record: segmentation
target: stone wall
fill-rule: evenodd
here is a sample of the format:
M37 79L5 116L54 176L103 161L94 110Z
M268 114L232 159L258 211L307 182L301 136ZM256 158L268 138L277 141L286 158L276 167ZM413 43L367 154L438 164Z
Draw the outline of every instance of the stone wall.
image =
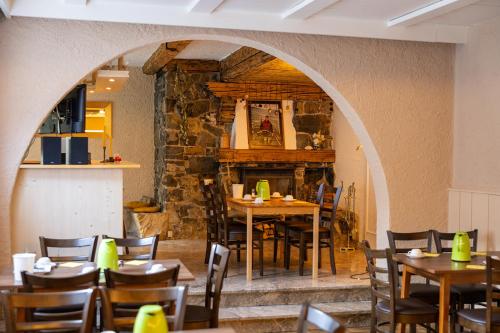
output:
M163 211L168 213L174 239L183 238L193 239L205 237L205 228L203 208L203 199L199 189L199 178L216 174L218 170L218 164L215 159L216 149L224 128L216 124L216 117L219 107L219 100L210 94L204 86L206 81L219 81L219 73L186 73L178 71L159 72L156 77L155 94L155 196Z
M226 186L226 190L230 193L230 183L238 181L238 173L234 168L230 180L227 174L228 168L224 165L219 166L216 159L217 148L222 134L230 131L231 124L220 122L221 100L210 93L204 84L209 81L220 81L219 72L201 73L188 73L175 69L164 72L159 72L156 77L155 92L154 142L155 146L155 198L164 212L168 213L170 227L173 239L196 239L205 237L205 220L203 199L199 190L199 178L219 178ZM333 109L331 100L326 101L296 101L295 106L295 113L293 121L297 131L297 148L302 149L308 145L312 145L312 134L321 131L327 138L321 149L332 148L331 127ZM304 176L314 184L322 175L322 170L315 169L307 170L303 169L300 179L300 187L304 188Z

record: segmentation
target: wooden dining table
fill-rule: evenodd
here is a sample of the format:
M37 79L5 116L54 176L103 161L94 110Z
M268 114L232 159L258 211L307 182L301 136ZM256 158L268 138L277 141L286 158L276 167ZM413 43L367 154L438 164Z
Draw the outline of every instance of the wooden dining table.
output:
M318 261L319 239L319 205L300 200L290 201L285 201L280 198L272 198L260 204L255 203L252 201L245 201L242 199L227 198L227 203L228 207L236 211L246 214L247 236L247 249L252 249L252 241L253 215L261 216L302 215L313 215L313 244L312 267L312 278L315 279L318 277ZM246 278L248 282L252 281L252 251L247 250L246 267Z
M162 260L133 260L123 261L119 268L119 272L132 273L144 273L151 268L152 265L157 264L162 264L166 269L180 265L178 281L190 281L195 280L194 276L179 259L166 259ZM76 261L72 262L61 262L48 273L34 273L50 277L60 277L73 276L80 273L84 267L96 267L96 264L92 262L81 262ZM23 285L21 281L16 281L12 272L12 268L9 267L0 271L0 289L14 289Z
M439 333L449 333L449 318L450 290L452 285L465 284L477 284L486 282L485 263L486 255L496 256L500 256L500 251L495 252L490 252L473 255L470 262L459 262L451 261L451 253L444 253L437 255L429 255L419 259L414 259L410 258L405 254L395 254L393 258L397 262L402 265L403 269L401 294L401 298L407 298L409 295L411 279L411 275L418 275L433 281L439 282L440 289L439 302Z

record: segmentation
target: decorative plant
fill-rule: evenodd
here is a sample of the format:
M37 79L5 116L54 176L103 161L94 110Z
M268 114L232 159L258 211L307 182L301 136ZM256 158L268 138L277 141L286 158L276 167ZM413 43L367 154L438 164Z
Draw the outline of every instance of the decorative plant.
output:
M321 133L320 129L317 133L315 133L312 135L313 139L313 148L316 149L320 148L322 143L325 141L325 136L322 134Z

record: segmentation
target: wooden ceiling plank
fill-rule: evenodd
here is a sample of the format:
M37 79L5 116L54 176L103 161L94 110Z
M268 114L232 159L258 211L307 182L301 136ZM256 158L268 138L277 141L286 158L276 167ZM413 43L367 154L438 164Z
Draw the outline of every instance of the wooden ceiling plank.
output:
M174 42L168 42L160 45L160 46L151 56L145 63L142 68L144 74L150 75L154 75L172 60L176 57L179 52L180 52L189 45L191 41L178 41Z
M340 1L341 0L304 0L293 7L289 9L282 14L282 18L287 19L300 19L305 20L311 17L325 9L330 6Z
M398 17L392 19L387 22L387 27L402 26L409 26L417 24L438 16L440 16L478 2L480 0L441 0L426 6L402 15Z
M225 81L230 81L242 77L247 73L251 71L256 71L261 66L277 58L262 51L247 47L243 47L233 53L221 62L221 78Z

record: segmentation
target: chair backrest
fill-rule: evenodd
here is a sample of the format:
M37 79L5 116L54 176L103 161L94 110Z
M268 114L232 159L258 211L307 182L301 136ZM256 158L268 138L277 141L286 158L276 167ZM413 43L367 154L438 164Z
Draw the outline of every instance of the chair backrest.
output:
M170 268L160 272L147 274L127 273L115 271L109 269L105 269L104 272L106 280L106 286L109 288L115 288L119 289L128 288L154 288L171 287L176 286L180 269L180 265L176 265L176 267Z
M228 230L229 219L226 198L226 194L223 187L219 185L215 184L213 186L209 186L213 196L215 205L215 212L218 226L218 230L219 234L218 238L223 241L224 245L228 246L227 245L227 241L229 237Z
M494 332L493 322L493 318L494 314L496 318L500 312L500 307L498 306L498 302L500 299L500 291L494 285L500 285L500 259L487 256L486 260L487 286L487 298L486 333Z
M96 289L92 288L82 290L65 292L29 293L17 293L7 290L2 292L2 302L4 311L6 328L6 332L22 332L65 329L77 330L81 333L91 333L95 310ZM81 306L83 309L81 319L55 320L33 321L30 314L34 309L39 308L49 309L52 308L69 307L70 306ZM26 313L25 321L18 316L18 311L22 311Z
M86 238L70 239L58 239L48 238L41 236L39 238L40 241L41 253L43 257L50 257L52 261L58 262L67 261L87 261L94 262L98 237L99 236L95 236ZM49 248L81 248L83 247L89 247L89 251L88 255L84 256L49 256Z
M213 233L217 238L217 228L218 228L216 211L215 208L215 203L214 192L210 189L216 185L214 184L205 184L202 178L200 181L200 187L205 203L205 210L207 221L207 226L212 234Z
M419 248L423 251L432 252L433 235L433 231L429 230L420 232L408 232L410 233L393 232L387 229L387 234L390 248L393 253L406 253L412 249Z
M100 269L98 268L94 270L86 273L71 276L55 277L29 273L25 271L21 272L24 292L33 292L58 291L71 291L93 287L97 287L99 284L99 279Z
M433 233L436 246L436 249L438 253L448 252L452 252L452 248L445 246L445 242L449 242L454 239L455 233L448 233L440 232L436 230L433 230ZM478 228L467 232L469 238L471 242L471 251L477 251L478 239Z
M156 255L159 239L159 235L158 234L149 237L141 238L116 238L103 235L103 239L113 239L118 247L124 248L126 254L119 255L119 259L124 260L152 260L156 259ZM131 255L129 251L130 248L143 248L148 246L149 250L148 253L136 254Z
M227 248L219 244L213 244L211 250L208 266L208 272L206 284L205 305L206 308L211 310L212 317L211 318L211 327L218 327L218 316L221 293L222 291L224 278L227 272L230 254L230 250Z
M370 282L372 310L373 312L379 299L384 300L389 302L393 315L395 312L395 300L398 298L397 289L398 282L396 265L392 258L392 251L389 249L382 250L372 249L368 241L364 240L362 245L367 263L367 269L369 276ZM377 265L377 260L383 260L386 267L382 265Z
M121 305L132 305L137 306L149 304L158 304L163 306L170 331L171 330L175 331L182 330L184 321L187 293L188 286L173 287L149 289L112 289L101 287L102 306L104 317L104 326L106 330L122 331L133 327L135 320L135 312L131 312L133 315L129 317L115 316L114 308Z
M298 326L297 333L305 333L309 331L309 326L313 326L323 332L333 333L334 332L342 332L343 328L341 324L333 318L324 312L306 302L302 307L298 322Z

